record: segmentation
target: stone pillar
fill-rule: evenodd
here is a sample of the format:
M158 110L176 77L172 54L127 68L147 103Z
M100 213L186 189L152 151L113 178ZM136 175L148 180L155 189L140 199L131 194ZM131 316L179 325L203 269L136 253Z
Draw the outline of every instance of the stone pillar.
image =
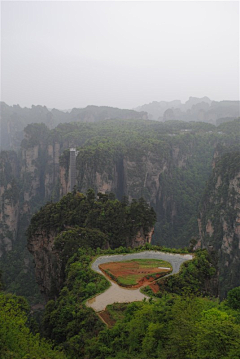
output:
M69 171L70 181L70 192L72 192L76 183L76 157L77 153L75 148L70 148L70 167Z

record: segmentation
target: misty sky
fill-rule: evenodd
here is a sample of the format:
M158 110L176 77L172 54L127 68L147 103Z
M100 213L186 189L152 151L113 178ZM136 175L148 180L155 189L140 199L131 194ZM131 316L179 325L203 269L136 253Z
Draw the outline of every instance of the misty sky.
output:
M239 100L239 2L171 2L49 2L42 1L34 2L1 2L2 29L1 34L1 86L2 92L1 99L10 105L15 104L29 107L33 104L45 105L50 108L69 109L75 107L84 107L91 104L98 105L105 105L123 108L131 108L154 101L179 99L185 102L189 96L207 96L214 100Z

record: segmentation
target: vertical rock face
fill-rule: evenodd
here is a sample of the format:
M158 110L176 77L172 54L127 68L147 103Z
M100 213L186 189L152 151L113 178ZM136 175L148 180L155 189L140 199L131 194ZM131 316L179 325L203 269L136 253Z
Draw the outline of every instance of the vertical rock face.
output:
M140 146L137 151L127 147L109 152L84 148L80 150L77 159L77 188L84 193L89 187L98 192L108 193L114 192L119 200L125 195L130 199L142 197L153 207L157 214L158 221L155 228L154 241L159 244L178 247L188 246L191 236L198 236L197 217L197 209L205 183L211 170L211 158L214 146L203 146L200 140L189 134L182 134L181 145L178 141L166 142L163 148L157 148L153 151L150 146ZM66 167L60 167L61 181L65 189L62 193L66 193Z
M18 229L19 209L19 188L17 184L17 178L19 174L16 154L13 152L1 152L0 159L0 176L1 180L0 187L0 255L1 257L4 251L8 251L12 249L13 243L16 239Z
M120 158L116 159L113 157L108 156L107 161L102 158L98 161L97 158L97 153L93 154L91 158L86 161L83 155L77 157L77 178L79 190L85 192L90 186L98 192L106 193L113 192L120 198L124 195L128 195L129 199L143 197L152 204L156 205L161 195L161 183L160 178L163 173L169 173L172 166L179 168L186 168L188 159L192 154L182 154L179 147L174 147L173 152L168 159L153 152L149 151L145 153L135 154L130 150ZM60 168L63 177L66 172L64 168ZM66 186L64 180L60 181Z
M154 232L154 228L151 228L147 234L144 234L142 229L140 230L134 238L129 241L128 240L127 246L129 246L133 248L135 248L139 246L143 245L147 243L151 243L153 234Z
M47 170L44 179L45 196L48 198L52 195L52 190L54 185L58 182L59 178L59 158L61 154L61 150L60 143L54 142L53 144L49 144L47 147Z
M39 157L39 144L34 146L26 149L22 149L22 159L21 176L26 184L24 194L24 201L28 202L33 197L37 194L40 187L40 176L39 169L37 165L37 161Z
M97 164L93 165L89 163L82 164L81 161L77 168L77 182L78 186L82 192L86 192L88 188L94 188L96 192L108 193L110 192L117 193L119 181L120 180L118 174L117 167L117 163L111 160L111 166L98 166Z
M60 197L61 197L67 194L69 190L69 172L66 168L61 166L60 169L60 187Z
M36 280L39 286L40 290L45 296L46 300L47 300L53 296L53 293L57 293L60 289L62 284L61 271L61 262L59 258L58 252L54 250L54 242L56 233L52 232L47 234L44 230L39 230L31 239L28 244L28 249L33 256L34 256Z
M135 142L115 146L113 142L90 146L82 145L77 158L77 189L84 193L90 188L102 193L113 192L119 200L125 195L130 199L143 197L155 210L158 217L158 222L155 228L154 241L160 244L179 247L188 245L190 239L188 234L190 230L187 222L191 220L192 207L197 208L198 203L191 204L192 198L191 193L185 195L186 191L198 181L197 190L201 192L201 185L208 176L208 166L207 159L212 150L211 146L202 146L203 139L188 133L180 133L178 138L166 136L162 141L143 144ZM70 146L77 147L79 143L84 143L82 137L72 136L75 130L74 125L67 126L66 131L70 131L71 136L60 136L58 131L51 133L44 124L27 125L25 137L21 146L21 154L18 158L20 170L17 176L21 181L21 196L18 211L12 209L11 215L16 215L12 221L19 219L23 213L29 216L49 200L57 201L69 191L69 150ZM190 173L192 183L186 185L186 173ZM199 185L198 176L204 177ZM5 213L9 213L10 209L4 208ZM187 230L182 230L183 226L188 226ZM169 238L174 238L170 244ZM184 218L184 212L188 212ZM7 214L4 218L9 218Z
M220 297L225 298L228 290L236 286L240 286L240 279L239 275L240 267L240 152L227 153L217 159L215 156L215 167L211 178L208 183L202 203L201 208L199 222L199 232L202 246L211 251L213 250L218 254L219 277L219 289Z

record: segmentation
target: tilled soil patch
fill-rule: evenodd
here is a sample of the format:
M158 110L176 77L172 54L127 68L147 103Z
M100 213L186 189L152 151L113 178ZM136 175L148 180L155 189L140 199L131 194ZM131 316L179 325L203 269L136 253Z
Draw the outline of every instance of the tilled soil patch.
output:
M169 268L154 267L150 268L146 267L137 261L128 261L126 262L110 262L99 265L99 268L111 279L118 283L118 284L127 288L138 288L149 284L170 272L172 270ZM126 279L130 279L132 283L130 284L125 284L122 282Z

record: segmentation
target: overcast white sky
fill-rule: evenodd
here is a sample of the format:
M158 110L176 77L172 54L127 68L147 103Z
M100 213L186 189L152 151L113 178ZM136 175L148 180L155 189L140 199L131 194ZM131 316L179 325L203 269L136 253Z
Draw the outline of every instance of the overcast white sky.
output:
M105 105L123 108L131 108L154 101L179 99L185 102L189 96L207 96L215 100L239 100L239 1L175 2L71 2L45 1L19 2L6 1L1 3L1 45L1 99L10 105L15 104L29 107L33 104L45 105L50 108L69 109L75 107L84 107L91 104L98 105Z

